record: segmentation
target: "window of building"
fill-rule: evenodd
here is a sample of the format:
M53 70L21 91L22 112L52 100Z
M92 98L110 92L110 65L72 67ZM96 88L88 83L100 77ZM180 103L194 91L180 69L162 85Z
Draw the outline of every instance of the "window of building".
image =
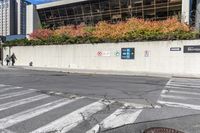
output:
M102 1L100 2L101 10L102 12L109 11L110 10L109 1Z
M47 19L51 19L52 17L51 11L50 10L46 10L48 11L45 11L46 17Z
M82 8L79 4L79 6L75 6L74 9L74 11L76 15L82 15L83 13L82 12Z
M56 9L52 10L52 17L57 18L60 16L59 13L60 12Z
M112 11L116 11L120 9L119 4L119 0L110 0L110 8Z
M91 0L69 5L65 5L51 9L52 8L46 9L42 9L44 10L43 12L39 12L40 16L42 22L45 22L56 25L77 24L79 24L83 22L86 24L95 24L102 20L115 23L116 22L123 20L127 20L129 18L134 17L148 19L152 19L156 20L165 19L168 17L172 16L177 15L179 16L181 11L181 0L101 0L95 1ZM56 18L60 17L60 19ZM60 21L60 23L57 22Z
M45 20L46 18L45 13L41 11L39 11L39 16L41 20Z
M92 11L93 14L100 13L100 7L99 3L91 3Z
M61 17L66 17L67 16L66 9L65 8L61 8L60 10L59 8L59 13Z
M75 14L74 13L74 9L71 7L67 7L67 13L69 18L70 16L70 18L74 16Z
M91 12L90 4L84 4L83 6L83 10L84 14L90 14Z

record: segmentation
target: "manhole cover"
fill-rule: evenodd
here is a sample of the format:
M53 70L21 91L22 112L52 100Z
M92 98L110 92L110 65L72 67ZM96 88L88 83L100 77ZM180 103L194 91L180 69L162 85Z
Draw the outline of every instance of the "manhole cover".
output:
M160 127L156 127L154 128L150 128L144 131L144 133L185 133L174 129Z

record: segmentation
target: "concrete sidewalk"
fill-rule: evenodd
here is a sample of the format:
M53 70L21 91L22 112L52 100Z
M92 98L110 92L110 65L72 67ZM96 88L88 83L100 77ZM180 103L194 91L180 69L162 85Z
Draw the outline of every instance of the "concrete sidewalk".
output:
M193 78L200 78L200 75L191 75L175 74L159 73L152 73L140 72L124 71L120 71L104 70L105 71L99 70L82 69L71 69L59 68L55 68L39 67L23 66L0 66L0 69L9 69L13 68L29 70L44 71L51 71L60 72L71 73L88 74L95 74L112 75L119 75L136 76L143 76L160 77L165 77L169 78L174 77Z

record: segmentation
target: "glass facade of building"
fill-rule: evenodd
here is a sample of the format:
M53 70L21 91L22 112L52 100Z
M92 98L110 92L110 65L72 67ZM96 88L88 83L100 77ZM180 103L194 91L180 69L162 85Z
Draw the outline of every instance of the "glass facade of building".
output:
M133 17L148 19L157 20L162 20L172 16L180 16L181 14L182 0L89 0L91 1L87 1L60 6L41 9L38 10L38 11L42 24L48 25L52 27L53 26L59 26L73 24L78 24L83 23L91 25L95 24L99 21L107 21L113 23L127 19Z

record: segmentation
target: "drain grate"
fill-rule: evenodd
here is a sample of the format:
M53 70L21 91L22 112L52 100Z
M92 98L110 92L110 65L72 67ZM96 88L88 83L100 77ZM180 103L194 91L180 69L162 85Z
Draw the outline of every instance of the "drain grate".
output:
M185 133L180 131L179 131L175 129L168 128L160 127L153 127L155 128L150 128L144 131L144 133Z

